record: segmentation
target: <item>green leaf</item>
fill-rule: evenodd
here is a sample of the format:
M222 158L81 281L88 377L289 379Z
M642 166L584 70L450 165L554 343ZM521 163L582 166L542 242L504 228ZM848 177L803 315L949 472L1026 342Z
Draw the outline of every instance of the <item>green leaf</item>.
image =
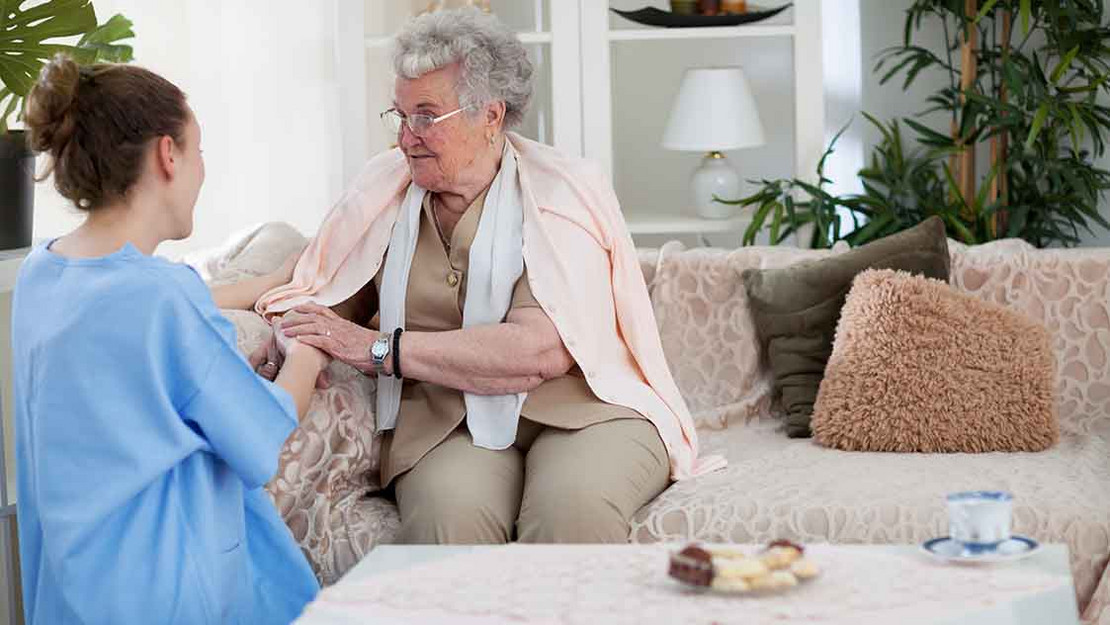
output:
M743 245L750 245L754 244L757 233L763 228L768 212L779 203L773 200L768 200L759 206L754 214L750 223L744 234L743 241Z
M120 40L134 37L135 35L132 29L133 25L132 21L120 14L116 14L93 30L85 33L77 45L82 46L93 44L99 44L113 43Z
M961 208L968 210L969 208L951 171L946 162L943 166L943 169L950 193L957 199Z
M1038 108L1035 114L1027 137L1023 147L1027 150L1031 149L1047 117L1049 110L1049 102L1044 102Z
M4 134L8 132L9 125L7 121L19 104L20 100L16 95L6 88L0 88L0 103L7 99L8 103L5 107L3 112L0 116L0 134Z
M894 215L890 213L883 213L865 224L864 226L851 234L851 243L853 247L867 243L873 240L890 225L895 221Z
M776 206L774 212L770 229L770 239L773 245L781 242L779 235L783 220L783 215L784 211L782 206ZM784 197L785 203L791 204L794 200L788 195L785 199Z
M1079 46L1075 46L1066 53L1060 60L1050 74L1050 80L1053 84L1057 84L1064 73L1075 58L1079 51Z
M1071 115L1069 126L1069 130L1071 137L1073 153L1077 155L1084 135L1084 127L1077 108L1074 103L1069 103L1068 108Z
M964 242L970 245L978 243L978 240L974 233L955 216L945 213L942 217L947 225L951 226L958 234L960 239Z
M1020 9L1019 7L1023 34L1029 33L1031 12L1031 0L1020 0Z
M96 19L90 0L50 0L26 9L21 9L29 0L19 0L7 3L5 10L0 15L0 82L19 97L25 97L33 85L44 62L59 51L72 51L73 47L47 43L47 40L72 36L84 33L96 27Z
M981 216L990 212L990 208L987 204L987 198L992 183L998 175L1001 167L1005 163L999 162L992 167L987 176L980 184L979 190L975 198L974 206L972 206L972 213L978 216Z
M913 129L918 132L920 142L938 145L952 145L953 141L951 137L936 131L910 118L905 118L904 122Z
M997 0L988 0L981 8L978 13L973 20L973 24L976 24L992 10L994 6L997 2Z
M915 60L915 56L906 54L904 59L903 59L893 67L886 72L879 80L879 84L882 85L889 81L892 77Z
M1011 238L1016 237L1020 237L1026 226L1029 209L1027 205L1022 204L1020 205L1011 205L1008 209L1007 219L1008 223L1006 236Z
M118 63L130 62L133 58L133 51L130 45L121 45L116 42L135 37L131 21L119 14L116 14L106 22L95 29L85 34L77 45L78 48L87 49L94 52L94 60Z

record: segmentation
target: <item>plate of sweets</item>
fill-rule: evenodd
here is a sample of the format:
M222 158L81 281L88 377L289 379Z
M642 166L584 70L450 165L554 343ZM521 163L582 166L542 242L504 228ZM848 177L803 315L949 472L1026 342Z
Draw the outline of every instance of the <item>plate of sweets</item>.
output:
M805 548L787 540L776 540L760 551L752 553L733 546L718 546L691 544L670 555L669 576L690 587L732 594L772 594L792 589L817 577L821 571L813 560L805 557Z

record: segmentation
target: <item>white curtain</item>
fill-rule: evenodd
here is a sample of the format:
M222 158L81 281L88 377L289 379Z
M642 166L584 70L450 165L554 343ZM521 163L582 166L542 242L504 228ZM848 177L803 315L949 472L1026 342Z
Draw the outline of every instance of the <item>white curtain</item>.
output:
M194 234L188 241L166 243L158 253L172 257L220 243L231 233L261 221L286 220L305 233L311 233L343 188L339 85L336 69L337 4L348 0L185 0L94 0L101 22L118 11L134 21L135 63L164 75L185 90L201 124L207 177L197 204ZM35 239L58 236L81 220L49 184L41 184L36 196Z

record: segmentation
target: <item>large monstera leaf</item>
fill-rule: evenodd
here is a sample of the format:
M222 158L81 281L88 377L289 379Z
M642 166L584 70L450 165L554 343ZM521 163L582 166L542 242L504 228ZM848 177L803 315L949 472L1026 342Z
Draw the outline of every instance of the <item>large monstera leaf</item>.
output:
M49 0L34 5L30 0L0 0L0 102L0 132L6 132L8 118L23 102L33 85L44 63L58 53L67 53L80 63L91 63L99 60L126 62L132 59L132 47L115 43L134 36L130 21L118 14L99 27L91 0ZM82 36L77 43L62 43L58 40Z

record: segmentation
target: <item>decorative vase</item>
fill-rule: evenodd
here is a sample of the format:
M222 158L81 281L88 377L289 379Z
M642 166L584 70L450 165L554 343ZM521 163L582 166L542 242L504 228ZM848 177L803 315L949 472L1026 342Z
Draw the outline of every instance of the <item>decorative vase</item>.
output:
M31 246L33 217L34 189L34 155L27 146L25 132L16 130L0 135L0 250L24 248Z
M693 207L698 216L705 219L726 219L735 215L736 207L715 201L715 197L726 199L741 197L741 180L739 175L721 152L714 151L707 154L692 175L691 184Z

